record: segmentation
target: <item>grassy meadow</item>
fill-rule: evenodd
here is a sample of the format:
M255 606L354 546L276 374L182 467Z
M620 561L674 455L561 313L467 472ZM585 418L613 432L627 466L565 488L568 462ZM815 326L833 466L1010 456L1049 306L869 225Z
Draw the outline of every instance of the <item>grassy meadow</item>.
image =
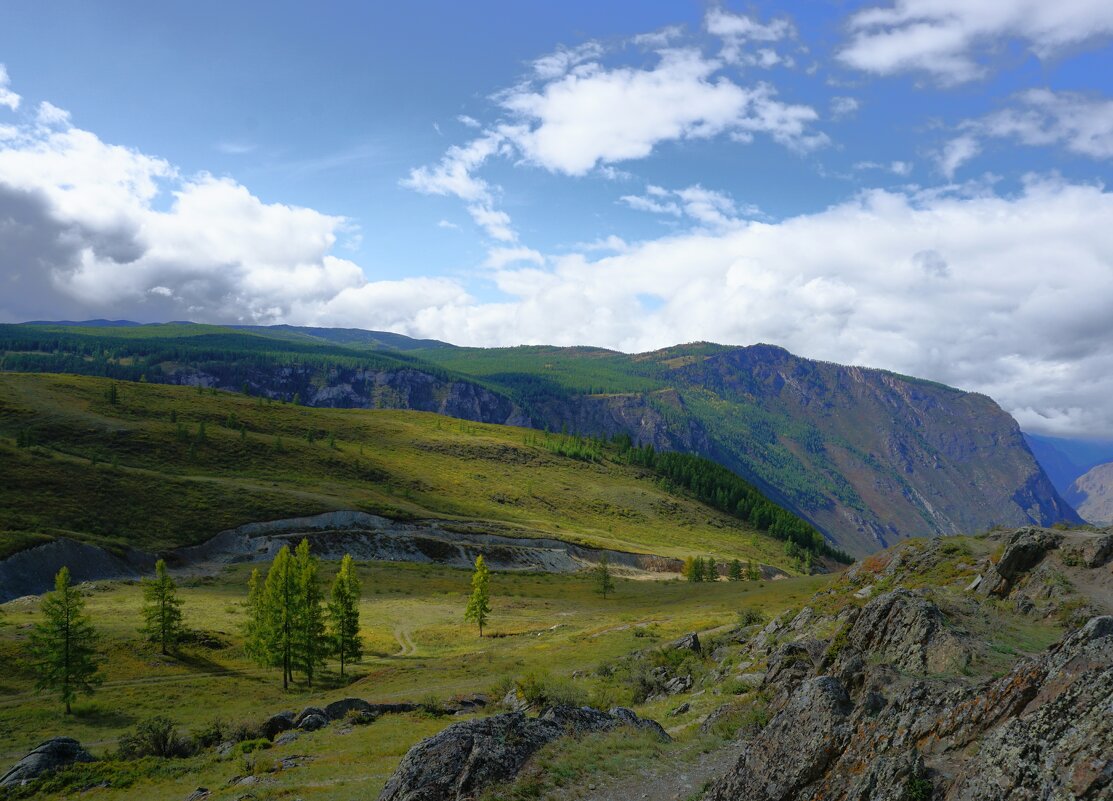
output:
M240 634L249 566L232 566L219 576L182 578L181 593L186 623L207 643L186 645L179 656L163 657L137 633L142 590L135 582L100 582L83 586L89 612L102 636L104 684L93 697L80 699L71 718L65 718L57 701L34 692L34 675L24 659L29 626L38 619L39 598L24 598L1 606L0 661L7 667L0 677L0 765L10 764L48 736L73 735L100 757L115 749L118 737L149 716L167 715L185 732L197 730L214 720L258 722L270 714L355 695L370 701L444 702L469 693L503 693L513 680L532 680L558 687L571 696L602 705L632 703L627 689L600 669L635 651L654 648L688 631L706 631L737 622L740 611L748 608L768 617L800 605L832 579L825 577L712 584L618 579L616 593L604 601L595 591L590 575L495 573L492 578L493 612L488 635L481 639L462 617L469 586L469 571L426 565L364 562L357 567L364 586L361 610L366 657L344 681L331 672L312 689L301 685L283 693L278 670L260 669L244 659ZM80 798L111 799L185 798L199 785L214 790L213 798L238 798L246 787L228 784L233 777L260 774L251 790L259 798L372 799L410 745L450 724L454 719L415 713L385 716L369 726L335 725L263 751L219 757L211 750L189 759L99 763L83 770L78 785L111 784L80 793ZM724 700L712 694L691 698L693 712L676 720L664 717L680 698L638 705L638 711L675 726L676 745L633 748L632 758L650 758L660 747L692 750L696 718ZM33 797L77 797L74 785L62 783ZM276 760L296 754L304 758L298 767L270 772ZM330 580L336 564L323 563L323 580Z
M460 421L434 414L404 411L316 409L258 399L234 393L52 374L0 374L0 557L47 537L64 535L105 545L157 549L200 542L220 531L244 523L351 508L403 519L489 520L507 534L552 536L578 543L681 558L694 554L755 560L793 571L781 544L736 519L661 487L651 473L625 464L581 461L552 452L538 431ZM111 386L118 388L115 404L107 397Z

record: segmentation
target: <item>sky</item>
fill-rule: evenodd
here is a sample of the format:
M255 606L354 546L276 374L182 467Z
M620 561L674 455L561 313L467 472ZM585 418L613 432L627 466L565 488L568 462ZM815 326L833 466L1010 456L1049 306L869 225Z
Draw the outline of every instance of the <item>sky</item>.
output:
M807 357L890 369L989 394L1032 433L1113 438L1113 48L1113 4L1106 0L876 0L864 2L605 2L215 3L5 1L0 24L0 320L109 318L361 327L470 345L587 344L636 353L683 342L774 343Z

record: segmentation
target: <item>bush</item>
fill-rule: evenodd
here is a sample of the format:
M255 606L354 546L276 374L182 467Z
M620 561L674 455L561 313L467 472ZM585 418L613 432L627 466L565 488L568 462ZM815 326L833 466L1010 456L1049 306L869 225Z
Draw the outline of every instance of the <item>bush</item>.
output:
M568 681L554 679L548 676L530 673L516 681L517 694L532 707L563 706L583 706L586 702L587 696L583 689Z
M196 750L214 747L230 740L230 729L226 723L218 719L214 719L193 732L192 739Z
M738 617L740 627L747 627L753 625L764 623L764 615L758 610L751 608L740 609Z
M190 756L193 750L189 741L179 736L173 722L166 717L157 716L139 723L132 732L122 736L119 741L118 754L121 759L136 759L149 756L165 758Z

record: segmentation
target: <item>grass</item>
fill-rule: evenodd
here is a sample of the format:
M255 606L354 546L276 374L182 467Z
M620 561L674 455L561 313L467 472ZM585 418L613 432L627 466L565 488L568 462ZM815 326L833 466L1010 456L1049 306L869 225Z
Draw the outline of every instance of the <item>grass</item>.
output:
M721 559L750 559L792 570L780 543L692 499L666 491L643 469L609 462L589 463L551 453L531 430L460 421L433 414L404 411L314 409L186 387L118 382L118 402L108 403L106 379L45 374L0 374L0 530L54 535L64 532L81 539L156 549L200 541L239 523L355 508L392 517L490 521L503 529L500 533L551 536L578 543L676 557L706 553ZM25 547L28 535L0 534L0 553ZM33 442L32 447L16 447L21 432Z
M99 756L115 748L118 737L144 718L166 714L188 733L220 717L227 722L256 721L283 709L298 709L353 695L373 701L419 701L485 691L533 673L580 685L587 696L595 692L596 678L570 679L575 670L594 675L598 666L692 630L705 630L734 622L741 607L759 609L769 617L800 603L831 579L815 576L771 582L700 584L619 580L616 594L604 601L594 591L590 576L504 573L492 576L493 610L489 637L480 638L461 620L470 580L468 571L426 565L366 563L357 566L365 589L361 610L367 657L345 684L333 673L312 690L301 685L284 694L276 671L259 669L244 660L239 632L248 566L233 566L220 575L185 580L181 589L187 625L211 635L220 647L188 646L179 657L161 658L137 633L141 588L132 582L105 582L85 586L88 608L103 639L105 683L93 698L81 700L68 720L53 699L33 693L34 674L24 658L29 625L38 619L38 598L21 599L3 606L5 623L0 626L0 662L11 667L0 679L0 730L4 735L0 764L10 763L49 736L74 736ZM303 799L372 798L410 745L448 725L446 719L414 714L388 717L341 735L339 724L255 755L258 771L295 752L313 758L301 768L266 773L263 788L276 799L295 788ZM185 798L196 786L224 787L232 776L244 774L244 756L221 759L210 752L179 763L121 763L81 769L90 781L71 776L73 787L98 784L115 771L120 786L96 790L95 799ZM638 711L663 719L670 701L642 706ZM414 652L401 656L406 641L413 643ZM335 565L324 564L327 581Z

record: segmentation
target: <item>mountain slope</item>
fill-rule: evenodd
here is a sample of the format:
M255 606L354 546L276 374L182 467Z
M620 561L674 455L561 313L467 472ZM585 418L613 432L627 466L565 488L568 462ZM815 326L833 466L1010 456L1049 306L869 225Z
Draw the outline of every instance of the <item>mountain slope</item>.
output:
M1094 467L1075 480L1069 489L1066 496L1074 505L1080 515L1091 524L1113 524L1113 461Z
M415 412L313 409L210 390L53 375L0 374L0 556L42 542L41 534L67 537L119 549L129 546L152 550L199 543L226 529L246 523L342 510L358 510L401 520L436 519L508 536L544 536L578 544L681 558L694 554L755 560L795 570L781 543L733 516L696 501L690 494L667 488L651 471L612 459L586 460L563 454L568 443L524 429L457 421ZM115 386L115 403L107 394Z
M320 330L288 327L236 329L186 324L92 329L0 325L0 370L80 373L247 391L308 406L417 409L468 419L592 435L628 434L637 443L698 454L722 463L819 528L835 544L858 555L908 537L982 530L994 526L1081 521L1050 483L1012 419L986 397L883 371L809 361L772 346L728 347L702 342L634 356L591 347L456 348L438 343L426 348L392 334L339 332L326 338Z

